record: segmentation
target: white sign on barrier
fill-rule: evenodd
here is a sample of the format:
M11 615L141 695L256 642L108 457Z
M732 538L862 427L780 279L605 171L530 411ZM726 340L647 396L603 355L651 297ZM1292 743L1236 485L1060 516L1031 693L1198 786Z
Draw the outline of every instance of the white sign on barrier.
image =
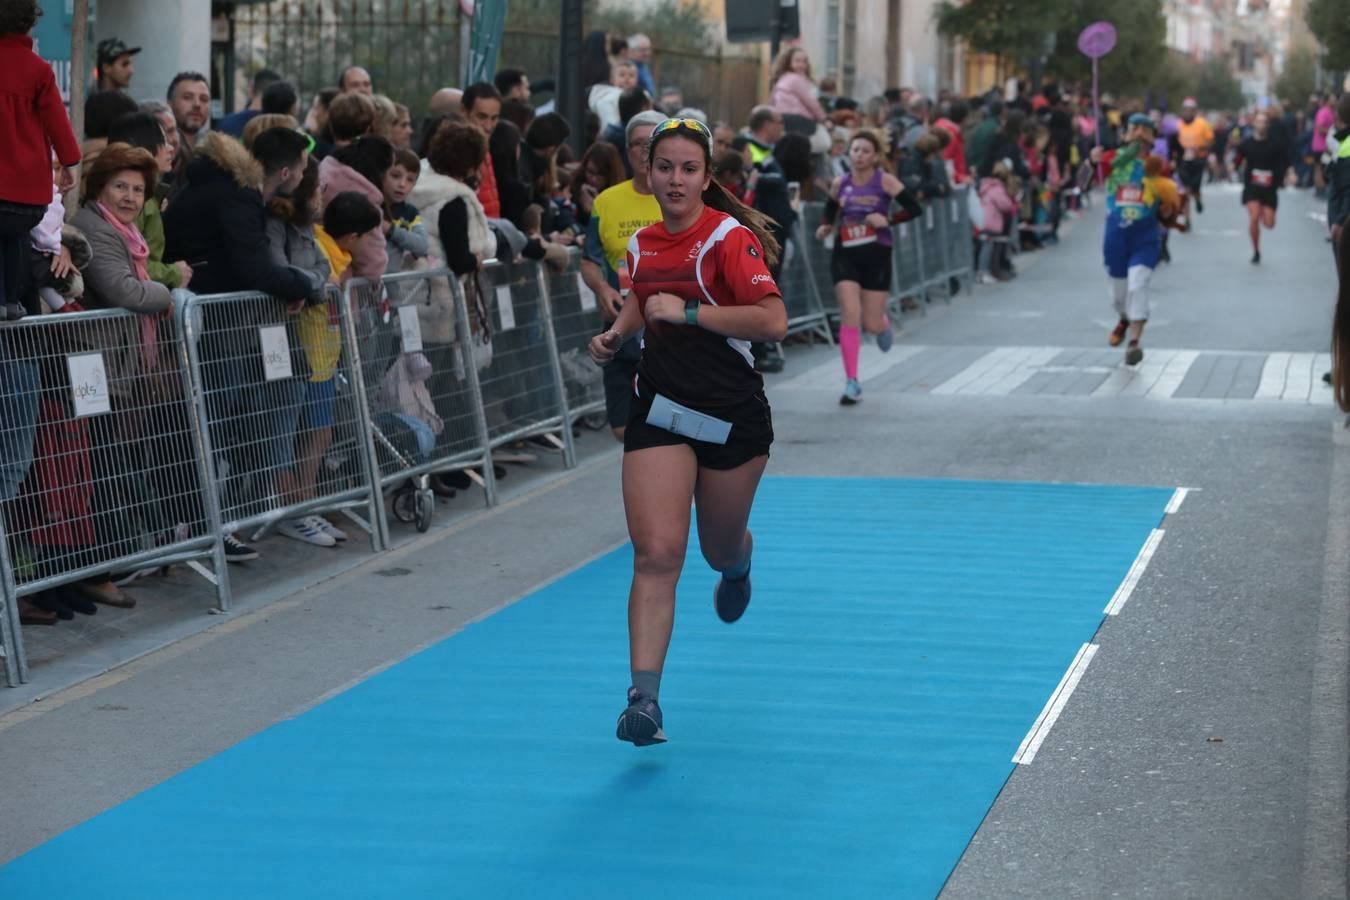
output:
M516 324L510 289L509 285L501 285L496 288L496 294L501 325L503 331L514 329Z
M580 300L580 306L583 311L588 311L597 309L597 300L596 296L586 283L579 271L576 276Z
M951 199L950 211L952 224L956 224L959 223L960 200L956 198Z
M404 354L419 352L423 349L422 338L417 308L413 306L403 306L398 308L402 350Z
M108 388L108 380L102 353L94 352L67 356L67 366L70 379L74 412L76 417L81 417L111 412L110 396Z
M293 377L289 343L285 325L259 327L259 332L265 380L269 381Z
M902 238L908 238L908 223L900 223L899 228L899 233Z
M933 213L931 205L930 207L926 208L924 212L924 216L928 230L932 231L935 226L936 217Z

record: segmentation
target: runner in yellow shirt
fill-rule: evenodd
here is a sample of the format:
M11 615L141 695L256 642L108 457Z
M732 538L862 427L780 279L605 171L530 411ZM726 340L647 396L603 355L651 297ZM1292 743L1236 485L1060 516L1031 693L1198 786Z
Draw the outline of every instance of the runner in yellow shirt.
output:
M617 320L622 302L630 287L626 262L629 240L639 229L663 220L660 206L652 192L648 177L647 142L655 126L666 119L662 114L650 111L635 115L626 126L627 153L634 177L601 192L593 203L581 264L582 277L597 299L605 329ZM628 418L633 381L641 354L641 331L626 342L603 370L608 421L616 439L622 443Z

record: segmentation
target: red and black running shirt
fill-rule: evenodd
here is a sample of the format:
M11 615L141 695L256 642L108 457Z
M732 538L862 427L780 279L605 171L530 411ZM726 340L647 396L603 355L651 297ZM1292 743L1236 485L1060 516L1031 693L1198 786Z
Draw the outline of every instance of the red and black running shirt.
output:
M763 248L753 233L730 215L708 207L692 227L672 235L661 221L634 233L628 246L628 267L635 296L644 307L648 297L661 291L715 306L748 306L781 293L765 263ZM762 377L754 370L749 341L725 337L688 324L648 323L646 327L638 375L651 389L680 404L716 415L719 410L731 410L763 389Z

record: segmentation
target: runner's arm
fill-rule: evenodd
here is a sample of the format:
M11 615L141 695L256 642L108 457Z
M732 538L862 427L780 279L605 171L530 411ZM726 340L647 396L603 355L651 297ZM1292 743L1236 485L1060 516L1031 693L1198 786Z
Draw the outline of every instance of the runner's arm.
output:
M704 303L698 307L698 328L726 337L758 342L775 342L783 340L787 331L787 314L782 298L775 292L752 304L744 305L716 305ZM650 296L644 304L646 317L650 320L679 325L685 323L684 300L673 294L661 292ZM637 304L627 304L620 319L621 323L631 307Z

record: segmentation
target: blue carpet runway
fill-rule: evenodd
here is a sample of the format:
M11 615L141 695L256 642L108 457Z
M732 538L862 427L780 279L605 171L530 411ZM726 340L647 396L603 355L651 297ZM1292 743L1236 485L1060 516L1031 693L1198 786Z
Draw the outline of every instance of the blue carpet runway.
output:
M726 627L710 608L714 577L691 546L661 698L669 744L637 750L612 735L628 682L625 604L632 550L625 546L291 721L285 721L46 843L0 870L0 898L578 897L931 897L936 895L1013 768L1010 759L1079 648L1097 630L1105 606L1164 511L1171 489L911 480L767 478L755 506L755 598L743 621Z

